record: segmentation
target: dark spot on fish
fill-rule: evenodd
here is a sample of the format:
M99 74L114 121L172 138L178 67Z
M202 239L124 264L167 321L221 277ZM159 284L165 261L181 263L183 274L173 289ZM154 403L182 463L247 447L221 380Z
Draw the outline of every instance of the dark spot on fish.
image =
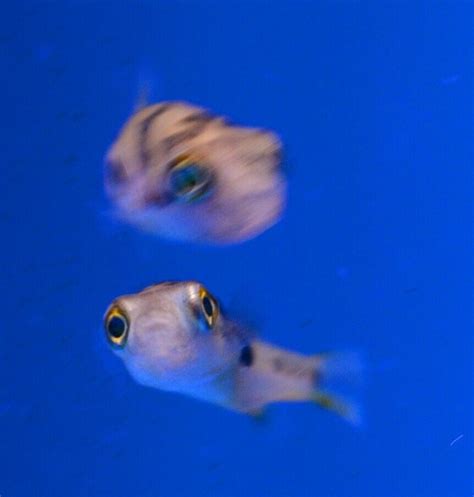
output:
M145 118L143 120L140 126L139 133L139 153L143 167L146 167L149 159L149 155L147 149L148 132L151 125L155 119L167 111L171 106L171 104L163 104Z
M283 370L284 366L283 361L280 357L275 357L272 362L273 362L273 366L275 370L279 372Z
M249 367L253 364L254 358L253 350L252 349L250 345L245 345L241 350L239 361L243 366Z

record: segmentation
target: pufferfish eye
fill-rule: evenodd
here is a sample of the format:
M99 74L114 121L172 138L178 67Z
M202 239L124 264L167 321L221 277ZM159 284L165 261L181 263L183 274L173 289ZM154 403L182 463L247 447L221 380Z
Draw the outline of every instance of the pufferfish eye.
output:
M219 311L218 304L215 298L203 287L201 287L198 294L199 302L199 309L197 309L197 314L198 322L202 330L208 330L214 327L218 316Z
M181 157L171 166L169 174L169 185L171 193L175 200L185 203L192 203L204 199L211 193L214 182L214 176L208 166L203 165L188 157Z
M123 348L125 345L129 328L128 320L125 314L117 307L112 307L108 312L105 318L104 323L107 338L110 344L115 348Z

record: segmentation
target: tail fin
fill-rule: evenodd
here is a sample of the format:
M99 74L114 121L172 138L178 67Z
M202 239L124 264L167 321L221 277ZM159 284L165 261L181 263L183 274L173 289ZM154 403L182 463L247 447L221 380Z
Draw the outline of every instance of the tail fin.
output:
M321 354L313 356L316 363L316 381L315 388L310 399L321 407L334 412L341 416L349 422L357 426L361 426L363 421L362 411L360 403L354 399L354 391L361 387L364 367L364 363L360 353L354 352L341 352L337 353L331 353ZM353 391L351 396L347 394L348 389Z

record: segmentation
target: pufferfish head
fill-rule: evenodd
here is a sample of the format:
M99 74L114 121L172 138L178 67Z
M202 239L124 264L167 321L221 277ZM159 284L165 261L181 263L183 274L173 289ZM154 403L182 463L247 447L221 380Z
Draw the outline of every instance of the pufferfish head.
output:
M122 359L133 378L140 383L166 390L184 391L192 385L201 383L211 376L215 376L228 369L236 360L238 352L238 343L226 331L227 325L225 319L221 314L218 301L202 284L192 281L186 282L167 282L149 287L139 293L122 296L114 300L107 310L104 317L104 326L106 338L113 351Z
M148 107L135 114L125 125L106 157L105 185L107 193L116 206L119 217L146 230L170 239L215 244L227 244L241 242L254 237L266 230L279 220L285 208L286 196L286 181L281 169L281 142L274 133L266 130L230 125L223 118L210 114L202 108L185 103L164 103Z

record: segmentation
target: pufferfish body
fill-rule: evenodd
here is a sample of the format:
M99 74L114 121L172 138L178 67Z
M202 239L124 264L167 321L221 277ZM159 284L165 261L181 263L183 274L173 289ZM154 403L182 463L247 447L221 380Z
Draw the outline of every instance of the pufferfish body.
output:
M158 389L177 392L239 412L253 415L261 413L266 405L277 402L309 401L338 414L354 424L360 421L358 404L334 393L334 388L354 379L360 374L361 362L358 356L352 353L332 353L307 356L289 351L257 339L243 325L224 314L217 299L198 281L167 282L152 286L138 293L118 297L111 303L104 317L105 333L110 346L123 361L130 374L138 383Z
M275 224L281 218L286 202L286 181L281 169L281 142L273 132L261 129L231 125L222 117L211 114L203 108L183 102L164 102L142 108L126 122L106 156L105 163L105 190L115 207L119 218L144 230L169 239L208 244L231 244L251 239Z

